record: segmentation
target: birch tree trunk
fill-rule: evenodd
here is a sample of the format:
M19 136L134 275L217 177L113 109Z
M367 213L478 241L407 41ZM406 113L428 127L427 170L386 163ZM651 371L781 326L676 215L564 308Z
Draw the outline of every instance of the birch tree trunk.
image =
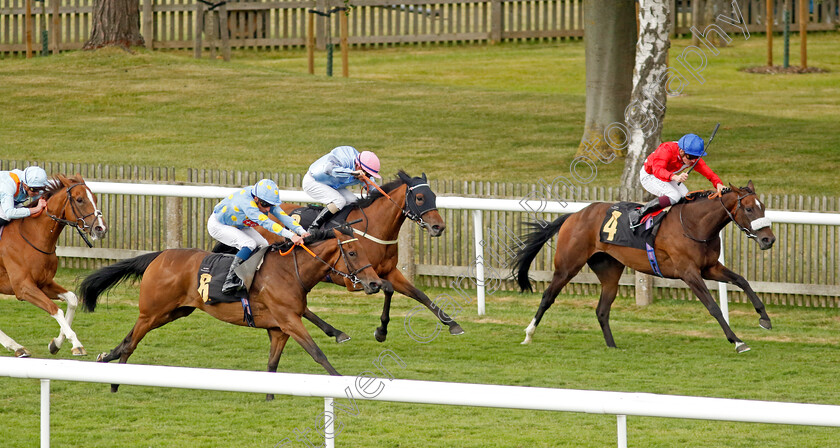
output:
M647 156L658 147L666 108L666 100L668 92L675 88L679 79L670 79L667 64L667 57L670 44L670 0L639 0L639 18L640 28L635 57L635 69L633 75L633 87L629 105L626 112L627 125L630 132L630 140L622 177L622 200L635 200L635 196L643 192L639 180L639 173Z
M603 130L612 123L624 123L624 110L629 101L632 79L634 48L636 28L634 0L613 0L606 2L599 0L584 0L584 29L586 84L586 110L585 127L578 153L583 154L593 148L602 154L608 154L615 150L606 143Z
M140 32L140 15L139 0L96 0L94 5L91 36L82 49L89 50L110 46L117 46L127 49L132 46L144 46L144 40Z

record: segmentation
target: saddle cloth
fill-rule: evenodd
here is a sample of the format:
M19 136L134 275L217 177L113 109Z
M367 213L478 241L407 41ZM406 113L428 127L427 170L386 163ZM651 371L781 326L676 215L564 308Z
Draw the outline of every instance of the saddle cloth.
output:
M293 210L289 215L305 229L308 229L311 224L324 208L323 206L315 205L310 204L310 205ZM327 230L337 227L346 222L349 214L354 208L354 204L349 204L342 209L326 223L323 224L318 228Z
M236 272L245 283L245 288L239 290L232 294L223 294L221 290L233 259L233 255L214 253L209 254L203 259L198 271L198 291L205 303L211 305L219 303L226 303L241 302L241 298L246 298L256 272L259 268L269 247L262 247L237 268Z
M609 207L601 226L600 241L606 243L646 250L648 246L653 247L655 238L662 220L666 214L660 211L642 218L643 225L631 229L628 215L631 210L638 208L640 204L628 202L618 202Z

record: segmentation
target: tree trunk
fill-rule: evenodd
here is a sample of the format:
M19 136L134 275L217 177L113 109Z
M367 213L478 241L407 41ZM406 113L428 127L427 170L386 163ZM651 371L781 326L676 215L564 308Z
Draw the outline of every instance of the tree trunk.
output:
M631 100L627 110L627 119L630 132L630 142L622 176L623 200L634 200L633 195L641 193L642 189L639 180L639 173L648 154L659 146L667 95L675 85L671 86L667 64L667 56L670 45L670 0L640 0L640 32L636 51Z
M608 154L614 151L614 147L624 147L623 142L614 142L613 148L605 142L604 131L611 123L624 124L624 111L629 101L632 84L634 53L634 45L636 37L636 13L634 0L613 0L607 5L597 0L584 0L584 27L586 82L586 112L585 127L578 153L583 154L594 149L603 154Z
M110 46L117 46L127 49L132 46L144 46L144 40L140 32L140 12L138 0L96 0L93 13L93 24L90 38L85 44L83 48L89 50Z

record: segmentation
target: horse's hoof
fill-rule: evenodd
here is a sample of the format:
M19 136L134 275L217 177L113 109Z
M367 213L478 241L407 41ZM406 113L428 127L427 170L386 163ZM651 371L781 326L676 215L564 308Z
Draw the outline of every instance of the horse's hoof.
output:
M375 331L374 335L377 342L383 342L386 340L387 332L382 332L378 327Z
M86 356L87 354L86 350L82 347L73 347L71 350L71 354L74 356Z
M49 346L48 346L50 354L55 355L60 349L60 347L55 344L55 338L53 338L49 344Z
M771 330L772 329L772 325L770 320L768 319L761 318L760 317L759 322L760 327L767 330Z
M112 384L111 387L111 393L115 393L118 392L119 384Z
M350 336L345 333L342 332L340 335L336 336L336 342L338 343L342 343L350 340L351 338Z
M96 356L96 362L108 362L104 360L106 359L105 358L108 354L107 352L103 352Z
M27 349L23 347L22 347L18 349L16 349L14 355L18 358L27 358L31 356L31 352Z
M736 342L736 352L739 353L743 353L748 351L751 350L749 346L742 342L738 342L737 344Z
M449 327L449 331L451 335L459 335L464 334L464 330L462 328L459 324L456 324Z
M267 394L266 397L266 401L273 401L275 397L274 394Z

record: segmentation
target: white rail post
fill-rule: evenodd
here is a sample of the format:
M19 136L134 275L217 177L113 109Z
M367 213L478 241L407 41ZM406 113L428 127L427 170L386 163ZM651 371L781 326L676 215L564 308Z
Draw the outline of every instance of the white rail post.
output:
M618 448L627 448L627 434L626 419L626 415L619 414L617 417L617 444Z
M40 379L41 387L41 399L40 403L41 417L41 423L40 427L41 431L41 448L50 448L50 379Z
M729 325L728 302L728 298L727 287L725 282L718 282L718 286L720 307L725 320ZM721 264L725 264L724 261L724 232L723 228L720 232L720 237L721 243L719 259L718 259Z
M485 315L485 288L483 246L483 223L481 210L472 210L474 225L476 261L475 277L477 288L477 311L479 316Z
M324 424L325 444L325 448L335 448L335 437L336 437L334 424L335 420L333 404L333 397L324 397L324 416L325 420Z

